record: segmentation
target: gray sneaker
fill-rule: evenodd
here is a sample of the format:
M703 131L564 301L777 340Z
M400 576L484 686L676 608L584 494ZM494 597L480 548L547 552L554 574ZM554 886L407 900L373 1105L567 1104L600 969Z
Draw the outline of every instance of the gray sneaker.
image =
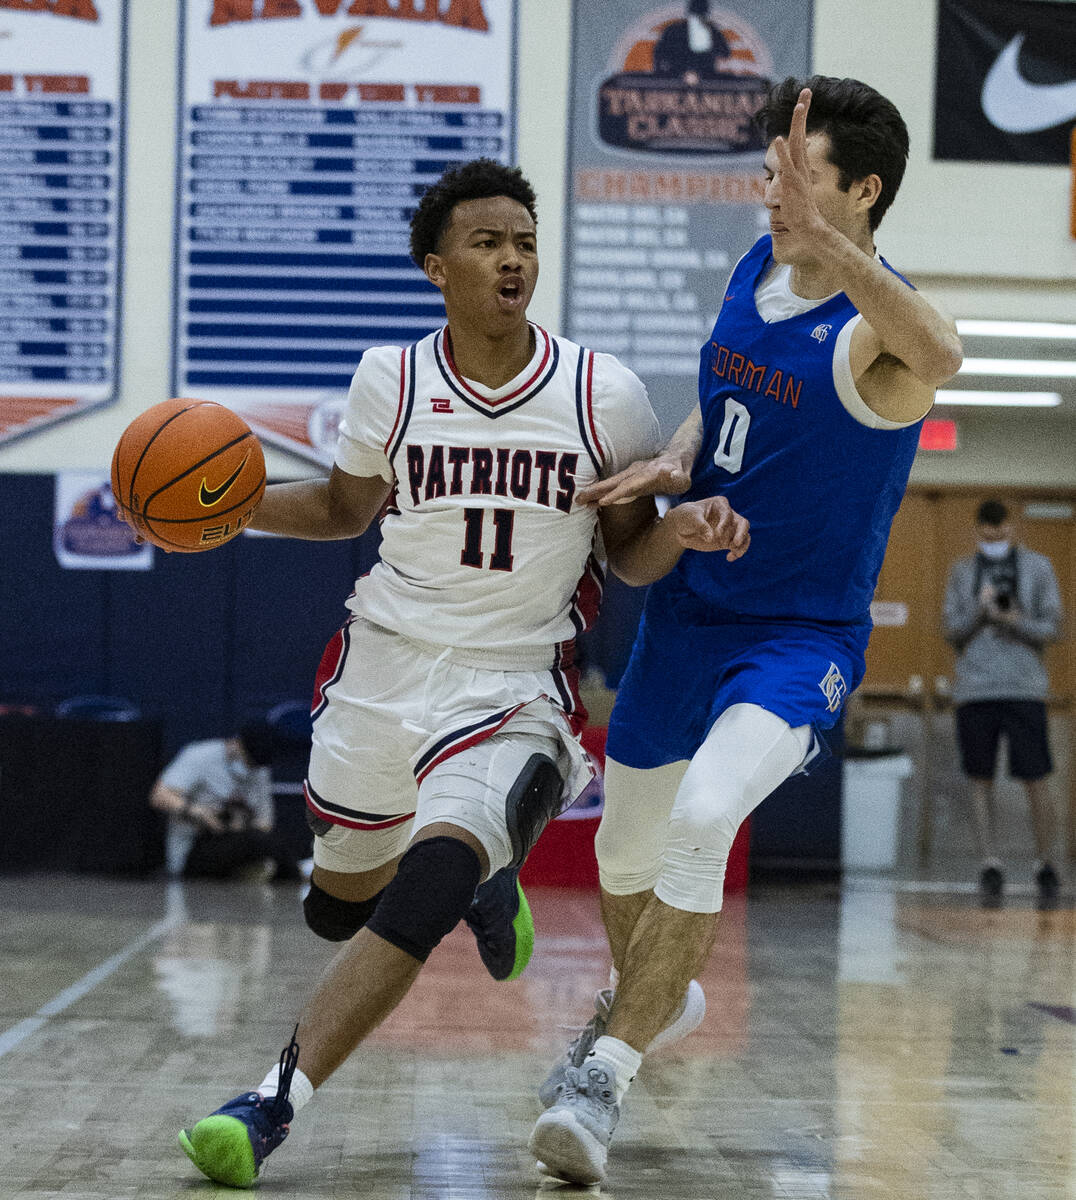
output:
M528 1144L543 1173L568 1182L587 1185L604 1181L609 1144L619 1118L619 1108L616 1102L615 1068L604 1060L592 1056L582 1067L567 1067L558 1100L538 1118Z
M597 1039L605 1033L613 998L613 990L607 988L599 991L595 997L595 1014L556 1063L537 1092L542 1106L547 1109L556 1102L568 1067L580 1067ZM697 1029L701 1024L706 1012L705 994L699 982L691 979L683 1000L667 1026L657 1034L645 1051L649 1054L673 1044Z
M547 1109L557 1101L563 1087L568 1067L580 1067L597 1039L605 1033L613 996L612 988L598 990L595 996L595 1013L567 1048L540 1086L538 1093L542 1107Z

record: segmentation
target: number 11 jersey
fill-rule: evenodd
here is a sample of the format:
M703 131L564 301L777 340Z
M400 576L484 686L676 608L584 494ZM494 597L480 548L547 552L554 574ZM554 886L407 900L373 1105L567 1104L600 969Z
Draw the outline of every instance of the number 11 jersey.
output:
M597 614L605 575L595 510L574 504L577 490L657 451L659 429L642 382L610 355L595 353L532 325L536 352L519 376L496 390L466 379L456 370L448 327L407 348L381 347L366 351L354 376L335 457L339 468L358 476L380 475L395 485L382 519L381 560L357 584L348 607L374 623L421 641L473 651L483 664L544 669L563 657L561 646L589 627Z

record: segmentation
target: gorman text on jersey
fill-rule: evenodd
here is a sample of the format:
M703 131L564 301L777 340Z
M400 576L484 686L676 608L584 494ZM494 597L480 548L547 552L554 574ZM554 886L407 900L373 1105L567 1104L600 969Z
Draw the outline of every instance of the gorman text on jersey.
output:
M765 364L756 364L744 355L716 342L711 342L711 371L717 376L731 380L744 390L751 391L770 397L776 402L798 408L803 379L776 367L772 368Z
M408 484L413 504L448 496L477 495L510 496L518 500L532 500L540 505L570 512L575 491L579 454L546 450L434 445L427 447L409 443L406 448Z

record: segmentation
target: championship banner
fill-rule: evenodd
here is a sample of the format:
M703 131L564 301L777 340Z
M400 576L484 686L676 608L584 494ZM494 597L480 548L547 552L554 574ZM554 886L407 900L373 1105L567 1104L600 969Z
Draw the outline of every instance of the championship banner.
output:
M0 1L0 444L112 401L116 394L120 287L119 251L122 228L126 11L123 0L70 0L50 6L18 0Z
M934 158L938 160L1069 164L1070 139L1076 120L1076 4L1054 0L939 0L934 115Z
M444 323L442 297L409 258L409 222L423 190L451 164L483 156L508 163L514 160L515 0L425 0L295 0L270 4L244 0L184 0L182 8L181 131L176 242L173 392L220 402L242 414L265 440L318 462L330 464L352 374L366 348L383 344L408 345Z
M808 74L811 0L745 0L720 7L698 0L669 4L643 0L622 0L614 6L598 0L576 0L574 12L565 311L568 337L596 350L611 352L643 379L666 435L676 427L696 402L700 347L713 327L730 269L768 227L764 203L763 140L753 121L771 84L787 76Z

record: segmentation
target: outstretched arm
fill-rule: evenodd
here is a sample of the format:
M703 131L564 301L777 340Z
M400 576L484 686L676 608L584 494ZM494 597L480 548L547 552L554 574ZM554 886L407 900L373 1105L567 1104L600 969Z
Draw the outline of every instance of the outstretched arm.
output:
M598 511L603 538L611 569L630 586L644 586L664 576L676 565L685 549L704 551L726 551L727 562L733 562L747 551L750 541L749 525L746 519L735 512L722 496L683 503L673 508L663 517L658 515L653 499L644 496L628 502L615 503Z
M334 465L329 477L270 485L253 516L250 527L279 535L312 540L330 540L356 537L364 532L377 515L389 493L390 485L380 476L367 477L352 475Z
M607 506L625 504L639 497L658 495L681 495L690 487L692 468L702 443L702 420L700 407L697 405L673 435L665 449L653 458L632 463L622 471L582 489L576 494L576 502L585 505L596 505L604 510Z

